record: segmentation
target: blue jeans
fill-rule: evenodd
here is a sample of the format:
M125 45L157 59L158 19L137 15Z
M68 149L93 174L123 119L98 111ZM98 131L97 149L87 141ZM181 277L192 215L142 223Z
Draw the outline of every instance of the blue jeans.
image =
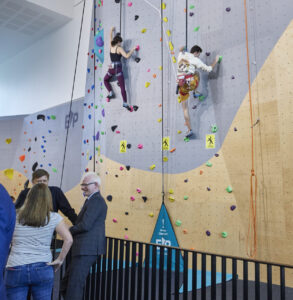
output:
M54 274L53 267L48 265L43 262L39 262L41 263L36 263L6 268L5 277L5 281L7 296L7 300L26 300L27 295L29 287L31 287L32 295L34 300L51 300L51 297L54 280Z

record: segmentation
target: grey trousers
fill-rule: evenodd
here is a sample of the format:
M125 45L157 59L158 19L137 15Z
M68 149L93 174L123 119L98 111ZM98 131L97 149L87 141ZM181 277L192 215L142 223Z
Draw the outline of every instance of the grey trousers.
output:
M68 268L66 268L66 272L64 277L61 283L60 289L61 293L66 295L64 300L82 300L84 291L85 282L90 270L90 267L93 265L97 258L97 256L87 255L82 255L78 256L72 256L70 264Z

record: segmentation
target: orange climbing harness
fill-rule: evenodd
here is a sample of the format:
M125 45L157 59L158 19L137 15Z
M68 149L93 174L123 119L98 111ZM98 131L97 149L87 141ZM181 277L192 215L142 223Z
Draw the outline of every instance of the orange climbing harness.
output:
M256 216L256 211L257 189L257 179L254 168L254 132L252 106L251 86L250 77L250 63L249 56L248 33L247 9L247 2L248 1L244 0L245 16L245 23L246 41L247 63L248 76L249 94L250 110L251 132L251 154L252 154L250 182L250 194L249 217L249 221L247 237L246 243L247 251L248 256L254 258L257 252L257 239Z

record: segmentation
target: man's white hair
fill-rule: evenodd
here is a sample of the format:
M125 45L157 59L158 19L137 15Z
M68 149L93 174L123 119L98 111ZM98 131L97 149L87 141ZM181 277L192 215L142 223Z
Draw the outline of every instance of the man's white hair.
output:
M92 182L94 182L98 183L98 186L101 186L101 178L94 172L87 172L83 175L82 180L82 182L85 178L90 177Z

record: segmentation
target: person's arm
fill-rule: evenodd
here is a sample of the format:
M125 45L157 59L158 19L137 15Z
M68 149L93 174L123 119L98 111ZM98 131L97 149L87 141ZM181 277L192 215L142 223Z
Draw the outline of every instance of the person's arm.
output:
M127 59L130 58L130 57L136 49L136 47L134 47L131 51L130 50L127 54L122 47L120 47L117 49L117 53L122 55L123 57Z
M82 220L78 223L71 227L70 226L70 231L72 235L78 234L89 231L93 226L98 217L102 214L104 208L103 207L103 203L99 203L99 199L95 198L93 198L88 200L87 206L85 207L85 211L83 215Z
M71 206L68 200L61 189L55 187L55 192L56 194L54 196L57 203L58 209L73 223L71 224L75 224L77 218L77 214L76 214L74 209Z
M115 27L111 27L110 34L110 40L109 44L110 42L110 46L111 48L111 44L114 30L115 30Z
M18 209L22 207L23 205L29 190L28 188L26 189L21 191L15 203L15 208Z
M70 249L73 242L73 239L68 227L64 221L63 219L56 227L56 230L57 232L61 237L63 241L63 243L62 248L60 253L56 259L50 263L47 264L50 265L54 266L55 270L55 272L60 268L63 263L66 256Z

